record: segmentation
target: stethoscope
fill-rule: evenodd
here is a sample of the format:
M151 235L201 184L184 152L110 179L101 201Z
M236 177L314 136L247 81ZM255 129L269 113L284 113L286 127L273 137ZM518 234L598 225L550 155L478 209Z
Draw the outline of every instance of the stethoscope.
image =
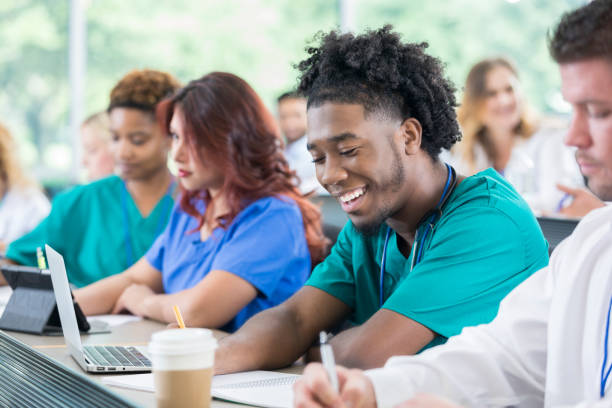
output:
M128 191L124 181L122 179L122 186L121 203L124 222L124 233L127 267L133 265L134 261L133 251L131 239L131 234L129 222L129 214L127 206L127 199ZM169 210L170 200L165 200L163 209L160 214L155 231L155 237L159 236L164 226L164 222L167 217L167 214ZM165 194L162 198L163 200L167 196L171 196L176 186L176 182L172 180Z
M456 173L453 167L445 163L447 170L447 178L442 195L435 209L431 210L423 216L417 225L417 230L413 246L411 250L412 258L410 272L420 262L423 252L424 244L429 232L433 230L435 224L442 215L442 208L454 190L456 183ZM379 306L382 307L384 298L383 299L384 278L386 263L386 254L391 230L388 226L384 243L381 264L379 284ZM419 227L426 221L426 227L423 234L419 234Z
M604 348L604 357L601 371L601 375L600 380L601 380L600 387L600 397L603 398L605 394L605 390L606 384L612 370L612 364L607 368L608 350L609 331L610 321L610 316L612 308L612 297L611 297L607 316L607 320L605 329Z

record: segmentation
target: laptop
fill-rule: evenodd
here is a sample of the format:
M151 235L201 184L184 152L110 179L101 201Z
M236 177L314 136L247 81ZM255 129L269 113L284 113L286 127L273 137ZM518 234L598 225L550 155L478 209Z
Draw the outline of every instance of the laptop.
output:
M151 371L151 363L144 350L138 347L122 346L83 346L81 341L64 262L63 257L49 246L45 245L46 254L63 333L69 352L78 364L87 372L106 373Z
M550 217L538 216L537 220L545 238L549 244L549 254L551 254L558 244L571 234L576 227L580 220L579 219L565 218Z

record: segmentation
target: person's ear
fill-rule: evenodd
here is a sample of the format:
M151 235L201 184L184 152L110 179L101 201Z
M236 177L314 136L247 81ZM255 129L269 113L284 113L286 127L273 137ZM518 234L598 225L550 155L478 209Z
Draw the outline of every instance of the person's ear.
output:
M421 148L422 132L422 128L420 123L417 119L413 118L408 118L401 124L398 130L400 134L400 138L404 146L404 151L406 155L413 155L418 153Z

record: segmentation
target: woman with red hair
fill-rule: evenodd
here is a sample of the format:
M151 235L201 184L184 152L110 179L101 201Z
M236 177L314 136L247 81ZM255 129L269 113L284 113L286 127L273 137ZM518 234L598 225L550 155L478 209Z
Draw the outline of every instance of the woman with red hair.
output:
M180 203L175 207L166 229L143 258L125 272L98 282L76 292L75 296L87 314L129 312L164 322L174 322L173 305L179 305L187 325L217 328L233 332L252 315L282 302L302 286L309 274L312 265L324 256L327 241L322 234L319 211L296 190L295 173L290 170L281 150L275 121L252 88L243 79L228 73L214 72L192 82L158 107L158 120L173 138L172 157L176 163L182 192Z

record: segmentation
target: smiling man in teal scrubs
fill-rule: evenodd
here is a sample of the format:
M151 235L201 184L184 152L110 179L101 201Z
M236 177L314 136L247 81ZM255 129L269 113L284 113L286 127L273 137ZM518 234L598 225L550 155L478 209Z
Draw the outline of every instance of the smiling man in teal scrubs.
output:
M6 257L13 262L26 265L37 265L36 248L48 244L64 256L69 281L80 288L103 278L123 271L142 256L165 227L174 202L172 195L175 185L167 167L167 157L171 140L161 129L155 120L154 111L157 103L179 87L179 83L167 73L149 70L131 71L112 89L109 109L112 137L111 148L114 154L119 174L85 185L76 187L57 196L53 202L51 212L32 232L11 243L7 250Z
M341 330L331 341L338 362L354 367L374 367L382 365L390 355L417 353L459 333L463 327L488 322L495 317L500 300L513 288L548 262L547 245L535 218L513 187L491 168L466 179L437 158L442 148L449 149L461 136L456 122L454 88L444 77L441 62L425 53L423 44L404 43L387 27L358 36L333 32L323 38L320 47L310 49L310 58L300 64L302 75L299 90L308 96L308 148L314 160L318 180L339 202L350 218L329 255L313 272L305 287L283 304L252 317L238 332L221 340L214 366L218 373L284 366L309 350L316 359L317 350L311 348L320 330Z

